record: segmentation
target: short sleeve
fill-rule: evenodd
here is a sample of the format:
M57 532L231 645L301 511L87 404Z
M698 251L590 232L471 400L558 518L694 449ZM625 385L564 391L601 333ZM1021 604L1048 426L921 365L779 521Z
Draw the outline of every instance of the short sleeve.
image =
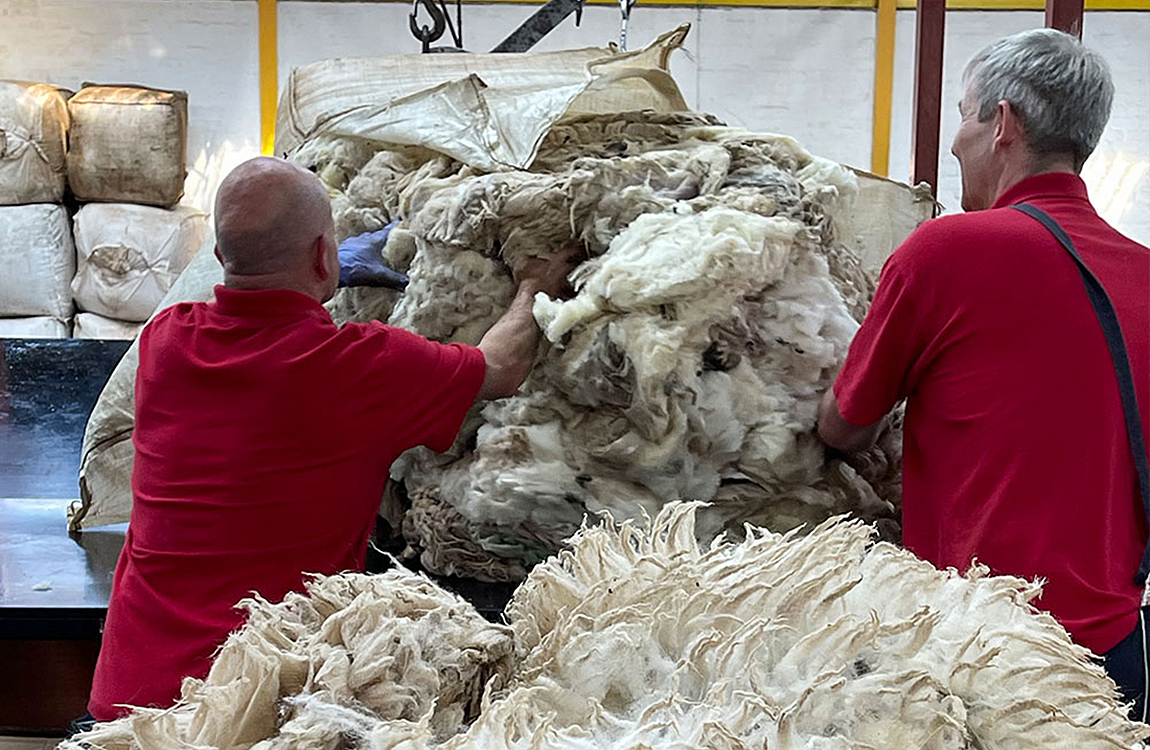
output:
M476 398L486 373L485 359L480 349L460 344L439 344L408 331L375 323L349 324L344 329L355 326L363 336L359 344L370 343L365 362L357 356L358 388L369 395L364 404L381 435L386 435L401 451L421 444L440 453L452 445L466 415Z
M924 287L919 260L924 252L922 232L913 235L891 257L883 268L874 298L862 325L851 343L846 360L834 385L834 392L842 418L857 426L869 425L879 420L899 401L912 392L928 337L930 295Z

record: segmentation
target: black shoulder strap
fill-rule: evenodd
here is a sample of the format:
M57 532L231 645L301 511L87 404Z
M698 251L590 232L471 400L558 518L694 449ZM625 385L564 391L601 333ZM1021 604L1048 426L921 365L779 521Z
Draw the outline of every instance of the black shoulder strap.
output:
M1077 253L1070 238L1058 223L1046 213L1030 204L1021 203L1011 207L1037 220L1059 241L1077 265L1086 288L1087 294L1100 323L1112 358L1118 382L1129 443L1131 449L1144 511L1150 523L1150 470L1130 362L1117 315L1105 289ZM1150 545L1144 553L1135 580L1139 586L1144 586L1150 573Z

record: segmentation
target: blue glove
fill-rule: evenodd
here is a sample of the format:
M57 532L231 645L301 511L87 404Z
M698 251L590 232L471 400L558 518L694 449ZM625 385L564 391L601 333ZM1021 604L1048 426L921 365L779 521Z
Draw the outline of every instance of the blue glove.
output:
M385 265L382 260L382 251L386 243L390 231L399 221L395 220L379 231L366 233L346 239L338 246L338 256L340 267L339 287L360 286L384 287L402 291L408 283L408 277L393 270Z

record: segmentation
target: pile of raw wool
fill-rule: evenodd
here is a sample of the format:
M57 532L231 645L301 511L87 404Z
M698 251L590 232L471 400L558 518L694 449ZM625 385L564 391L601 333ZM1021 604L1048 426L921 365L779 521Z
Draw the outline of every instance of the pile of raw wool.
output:
M407 453L391 470L406 492L406 517L392 519L430 570L494 580L520 580L531 565L559 549L587 517L609 512L621 520L655 514L670 500L709 501L699 523L704 539L751 522L780 532L845 512L880 525L885 536L898 537L900 437L897 425L875 451L845 460L828 457L813 433L818 397L831 384L874 288L842 238L858 183L850 170L810 154L791 138L727 128L705 114L642 112L566 119L550 129L530 170L482 173L429 150L321 137L305 143L293 158L315 170L330 188L340 238L402 219L384 254L412 280L404 294L359 292L336 302L337 319L379 318L437 340L475 344L514 297L513 273L531 258L548 256L575 237L587 247L587 259L572 275L576 295L567 301L538 297L534 311L547 339L531 377L517 396L479 406L471 413L453 449L439 457L423 449Z
M293 596L283 603L247 602L251 619L224 647L205 682L186 680L183 703L169 710L140 710L63 744L63 750L150 748L431 750L567 749L790 750L1095 750L1131 748L1150 728L1127 720L1110 679L1052 618L1029 607L1041 587L1013 577L991 577L978 565L966 576L941 571L888 543L870 544L871 530L860 522L831 519L804 536L748 527L745 540L701 546L696 539L695 505L676 503L666 507L648 529L606 522L579 531L568 550L534 568L506 609L510 628L487 623L459 600L406 571L373 578L350 574L314 581L309 597Z

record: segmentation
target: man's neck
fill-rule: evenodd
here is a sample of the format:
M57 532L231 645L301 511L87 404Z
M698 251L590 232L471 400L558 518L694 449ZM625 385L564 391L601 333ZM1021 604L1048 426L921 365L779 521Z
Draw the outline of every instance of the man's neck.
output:
M1007 163L999 178L995 195L995 201L1016 185L1024 180L1037 175L1055 173L1078 174L1069 160L1057 160L1040 163L1032 159L1026 159Z
M229 289L242 291L265 290L285 290L294 291L322 302L319 295L313 285L291 274L278 273L247 275L225 273L224 286Z

